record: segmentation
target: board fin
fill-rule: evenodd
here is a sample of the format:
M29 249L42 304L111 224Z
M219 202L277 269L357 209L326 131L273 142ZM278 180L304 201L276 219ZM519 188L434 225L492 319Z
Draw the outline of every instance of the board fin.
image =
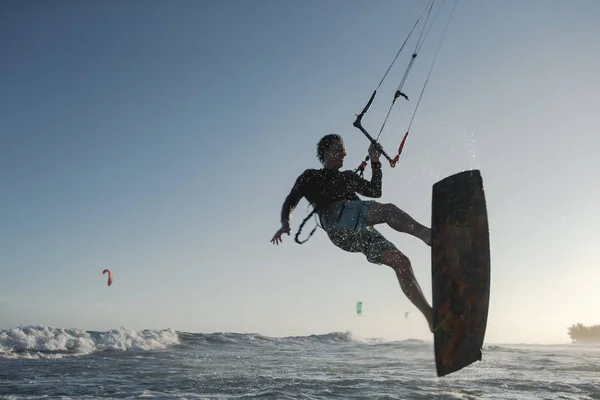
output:
M479 170L470 170L455 174L441 180L433 185L432 196L432 297L434 332L434 350L438 377L448 375L482 359L482 350L487 323L489 305L491 268L488 219L482 178Z

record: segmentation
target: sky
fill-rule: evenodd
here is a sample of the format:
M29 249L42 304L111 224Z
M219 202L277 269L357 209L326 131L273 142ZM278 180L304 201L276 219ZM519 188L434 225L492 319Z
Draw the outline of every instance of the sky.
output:
M393 270L336 248L321 229L301 247L292 238L309 209L304 198L292 215L292 232L279 247L268 242L280 226L280 207L298 175L307 168L320 168L315 155L317 140L332 131L343 135L348 152L345 169L354 169L365 156L369 143L353 125L427 1L262 1L30 2L8 1L0 4L0 274L0 330L28 324L102 331L123 326L134 329L174 329L191 332L251 332L279 336L348 331L363 337L431 339L426 322L401 292ZM499 1L459 0L398 166L383 165L383 196L379 201L393 203L424 224L430 225L432 184L462 170L479 169L483 177L490 227L492 278L486 343L566 343L568 325L600 323L600 246L599 123L600 3L596 1L514 0ZM381 143L392 154L408 125L451 8L447 3L421 49L404 88L412 101L399 100L381 136ZM417 239L382 226L381 231L409 257L427 298L431 302L430 249ZM362 124L376 135L415 45L411 41L378 93ZM108 288L104 268L114 271L114 283ZM356 317L355 302L363 301L363 316ZM303 233L304 238L316 223L311 219Z

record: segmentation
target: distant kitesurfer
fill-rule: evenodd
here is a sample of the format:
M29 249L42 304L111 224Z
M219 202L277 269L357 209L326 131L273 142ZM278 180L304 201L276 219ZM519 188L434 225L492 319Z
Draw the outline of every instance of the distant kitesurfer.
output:
M414 275L410 260L378 231L373 226L384 223L397 231L407 233L421 240L431 247L431 229L419 223L406 213L393 204L380 203L373 200L361 200L357 194L372 198L379 198L382 194L382 174L380 158L382 148L377 144L371 144L368 152L371 160L372 176L370 182L351 171L340 171L343 165L346 151L343 140L339 134L330 134L321 138L317 146L317 156L324 168L318 169L307 169L299 176L283 204L281 212L281 227L270 240L274 244L281 244L283 234L290 234L290 215L303 196L312 204L323 228L332 242L338 247L349 252L362 252L369 262L379 265L383 264L392 268L395 272L401 288L410 301L421 311L427 320L431 331L433 331L433 319L432 308L427 301Z

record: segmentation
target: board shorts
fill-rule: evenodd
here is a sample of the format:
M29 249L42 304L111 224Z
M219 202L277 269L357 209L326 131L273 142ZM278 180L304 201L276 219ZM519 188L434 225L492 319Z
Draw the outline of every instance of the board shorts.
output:
M378 231L372 226L365 226L367 212L373 201L352 200L335 202L327 208L319 212L319 217L322 227L330 239L335 245L343 250L350 252L359 252L364 254L369 262L380 265L382 264L382 253L386 250L397 250L396 246L390 242Z

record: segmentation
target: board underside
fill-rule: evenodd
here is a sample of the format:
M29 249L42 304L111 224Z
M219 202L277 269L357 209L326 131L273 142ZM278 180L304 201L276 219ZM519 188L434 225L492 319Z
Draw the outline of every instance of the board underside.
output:
M450 176L434 184L432 198L432 293L434 317L434 346L437 374L440 378L482 359L481 351L485 335L489 304L491 268L488 219L482 178L479 170L469 170Z

